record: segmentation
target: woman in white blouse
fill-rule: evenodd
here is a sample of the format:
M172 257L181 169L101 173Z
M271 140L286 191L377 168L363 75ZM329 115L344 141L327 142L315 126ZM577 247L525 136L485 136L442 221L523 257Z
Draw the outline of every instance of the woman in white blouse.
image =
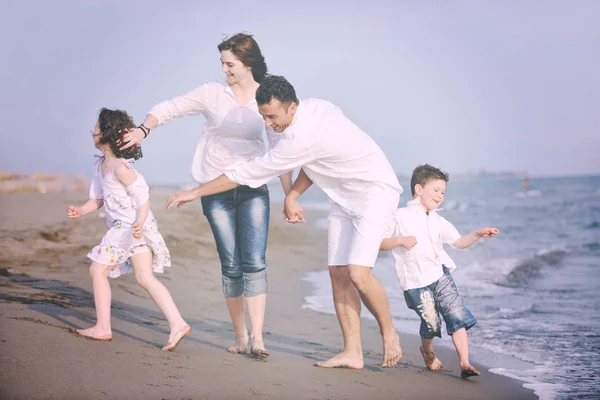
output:
M206 118L203 134L197 145L192 165L192 176L200 184L210 181L238 164L263 155L266 150L264 140L264 122L258 111L255 95L260 83L267 74L267 67L258 45L251 35L237 34L217 45L221 55L222 72L226 75L227 84L207 83L183 95L156 105L150 111L141 125L124 136L125 148L141 143L152 129L180 117L201 114ZM265 310L267 286L267 275L265 258L270 209L268 187L264 185L255 189L243 185L226 192L202 198L203 212L210 224L216 243L222 269L222 287L236 335L236 343L227 350L233 353L245 353L249 350L254 355L265 358L269 355L263 344L262 332ZM291 173L287 173L280 176L285 193L291 188ZM246 302L250 321L250 339L245 323L244 303ZM268 136L269 147L274 147L276 139Z

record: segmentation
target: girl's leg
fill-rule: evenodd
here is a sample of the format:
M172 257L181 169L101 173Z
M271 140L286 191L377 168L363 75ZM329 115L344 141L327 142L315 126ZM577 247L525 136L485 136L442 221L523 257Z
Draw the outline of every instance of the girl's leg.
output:
M234 189L226 192L210 196L202 197L203 212L209 222L216 244L218 254L220 259L222 272L222 284L225 301L231 318L235 333L235 344L227 349L232 353L247 353L248 335L245 320L244 303L245 299L243 277L240 262L239 248L236 235L236 202L237 190Z
M152 253L149 251L142 253L133 255L129 259L133 267L136 279L140 286L148 292L160 310L167 318L170 328L170 333L167 345L162 350L173 350L180 340L185 336L190 333L191 329L189 325L183 320L168 290L154 275L152 269Z
M94 327L75 331L79 334L91 338L101 340L111 340L112 336L110 317L111 297L111 290L107 275L111 268L110 266L93 262L89 269L90 276L92 280L97 323Z
M263 341L263 326L265 317L267 284L266 256L270 206L268 190L266 186L254 189L246 187L240 187L240 200L237 210L237 232L241 262L244 279L244 288L251 327L251 353L262 358L269 357L269 353L265 348Z

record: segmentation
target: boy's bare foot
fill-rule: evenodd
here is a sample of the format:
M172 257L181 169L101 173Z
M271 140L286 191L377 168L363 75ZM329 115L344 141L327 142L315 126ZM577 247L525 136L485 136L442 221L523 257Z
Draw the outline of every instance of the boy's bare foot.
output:
M315 366L323 368L338 368L361 369L364 367L364 362L361 354L360 356L352 355L348 353L343 352L329 359L324 361L320 361L314 364Z
M267 358L270 354L265 348L263 342L261 341L253 341L250 351L252 355L253 355L260 358Z
M429 352L425 352L422 347L420 347L420 351L422 355L426 365L429 369L433 371L437 371L442 370L443 366L440 360L438 359L433 351Z
M248 337L244 337L242 338L236 339L236 341L234 345L228 348L228 352L235 354L242 354L247 353L248 339Z
M461 378L466 379L470 377L476 376L480 376L480 372L473 367L471 366L466 367L468 368L461 368Z
M167 343L162 349L164 351L170 351L174 350L180 341L191 332L191 327L188 325L186 325L180 329L171 332Z
M69 332L70 332L83 337L87 339L93 340L104 341L112 341L112 333L110 330L106 331L107 330L102 330L94 326L94 327L81 330L77 329L69 328Z
M395 367L402 357L403 355L399 340L399 336L395 333L389 340L384 339L384 352L382 364L382 368L390 368Z

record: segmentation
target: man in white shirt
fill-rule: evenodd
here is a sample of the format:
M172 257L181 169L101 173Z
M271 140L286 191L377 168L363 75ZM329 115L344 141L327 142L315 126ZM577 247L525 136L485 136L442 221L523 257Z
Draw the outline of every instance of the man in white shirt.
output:
M344 115L338 107L324 100L314 99L298 100L292 85L281 76L268 76L261 83L256 95L259 111L263 116L269 137L279 133L279 142L263 156L241 164L212 181L191 190L177 192L167 202L167 210L175 205L179 207L196 198L229 190L239 185L257 187L294 168L303 167L285 200L284 213L289 222L303 222L302 209L296 201L313 182L324 191L332 203L328 233L328 262L336 310L344 338L344 350L331 359L316 363L320 367L342 367L360 369L364 367L360 323L361 299L378 321L383 339L383 367L394 367L402 356L399 339L392 322L388 301L384 288L372 272L382 239L397 207L402 189L390 164L383 152L373 140Z
M420 334L422 342L420 351L428 368L435 371L442 369L442 364L432 350L433 337L441 337L441 314L446 325L447 333L451 336L459 358L462 379L481 374L469 363L467 331L478 322L465 306L450 273L457 266L443 248L444 243L460 248L469 247L483 237L492 237L500 232L495 228L482 228L462 237L452 224L436 212L444 197L448 175L437 168L424 164L414 169L411 181L412 200L407 202L407 207L398 209L381 244L381 250L392 250L396 270L408 307L414 310L421 319Z

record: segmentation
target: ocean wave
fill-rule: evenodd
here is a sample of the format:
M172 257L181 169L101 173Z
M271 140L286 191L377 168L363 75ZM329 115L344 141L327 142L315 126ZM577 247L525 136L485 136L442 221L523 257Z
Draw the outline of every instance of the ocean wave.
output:
M542 269L546 266L552 266L560 263L565 256L569 253L569 249L562 245L558 245L553 247L539 250L533 258L519 261L503 279L495 283L500 286L517 287L527 286L530 281L540 277Z
M514 196L518 198L538 197L542 195L542 192L539 190L529 190L527 191L521 191L513 193Z
M600 229L600 222L596 221L592 221L591 223L584 227L586 228L583 229Z

